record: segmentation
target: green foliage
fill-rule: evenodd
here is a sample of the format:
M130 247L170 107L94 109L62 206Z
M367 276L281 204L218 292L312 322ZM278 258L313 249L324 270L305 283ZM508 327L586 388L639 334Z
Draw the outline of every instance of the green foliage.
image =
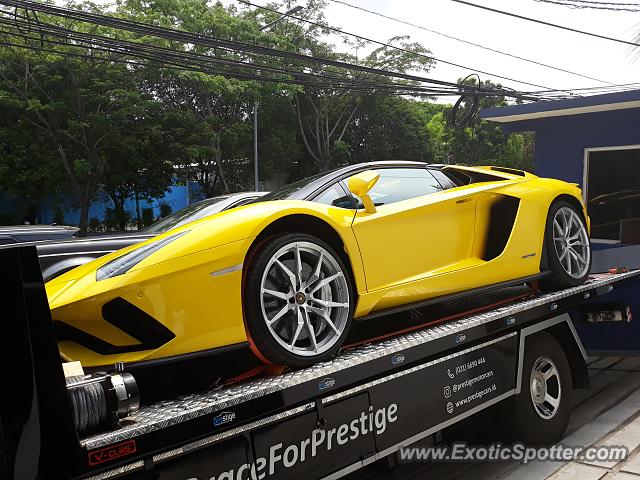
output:
M81 231L103 228L88 215L91 201L104 195L112 201L105 228L124 229L132 222L123 205L130 200L152 200L161 197L178 178L198 182L206 196L253 188L253 111L258 104L259 173L261 181L284 176L290 181L342 164L385 159L411 159L444 163L492 163L526 169L532 169L534 142L531 134L504 135L499 125L475 119L466 129L454 130L447 121L451 107L428 101L347 90L333 90L244 80L215 72L211 74L159 67L151 64L129 65L112 61L114 57L97 53L90 59L79 56L88 53L80 44L62 44L55 47L69 56L3 45L0 50L0 189L19 199L24 211L14 215L20 218L46 202L52 206L73 203L80 208ZM219 37L401 72L428 72L435 64L428 49L405 36L392 38L389 42L403 49L376 48L331 34L321 26L284 19L262 30L280 16L264 10L198 0L116 0L115 14L138 21ZM194 53L251 62L250 53L241 55L98 27L74 24L74 28L97 28L100 34L182 50L196 49ZM325 0L309 0L298 15L324 25ZM372 74L336 68L332 73L364 81L380 81ZM82 1L71 5L103 14L105 7ZM148 208L137 212L137 222L147 226L151 220ZM66 28L68 22L43 15L39 19ZM482 99L482 107L506 104L504 99ZM270 4L275 10L288 10L290 2L283 0ZM15 44L17 37L0 32L0 40ZM171 213L169 205L161 205L161 217ZM342 41L347 48L338 48L326 39ZM280 59L266 66L279 66Z
M155 221L154 216L153 209L151 208L143 208L141 218L143 227L146 228L150 226Z
M104 230L104 226L100 221L100 220L94 217L93 217L89 219L88 230L90 232L100 232Z
M170 205L166 202L162 202L159 206L160 213L159 214L159 218L163 218L166 217L172 213L172 209Z
M106 231L124 231L131 222L131 215L126 211L122 209L111 208L107 208L105 212L105 216L104 225Z
M65 223L64 212L59 208L58 207L55 211L54 215L53 222L58 225L65 225Z
M437 163L475 165L492 164L533 171L534 149L534 137L532 133L518 133L506 135L498 123L484 121L476 116L465 128L459 129L453 128L449 120L451 113L451 106L445 105L436 105L439 111L432 116L427 125L431 138L431 150L433 154L433 161ZM486 108L506 105L505 99L498 97L481 98L480 108ZM488 88L501 86L487 81L481 85ZM475 85L475 79L468 82Z
M17 215L13 212L0 212L0 225L14 225L19 223L19 220Z
M378 160L400 159L424 161L433 161L430 138L431 133L427 127L430 119L430 112L423 107L424 103L397 97L371 97L362 105L358 119L351 127L345 136L345 141L349 146L350 154L350 161L354 163Z

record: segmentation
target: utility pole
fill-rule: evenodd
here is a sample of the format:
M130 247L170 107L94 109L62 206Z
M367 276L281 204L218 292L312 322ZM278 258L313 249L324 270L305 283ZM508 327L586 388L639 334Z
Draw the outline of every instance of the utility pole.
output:
M254 118L253 138L254 142L254 187L255 191L259 191L259 167L258 144L258 104L257 100L254 104L253 118ZM298 12L305 7L297 6L286 12L280 17L264 26L259 29L263 31L271 27L285 18Z
M254 190L259 192L259 183L258 160L258 104L257 100L254 104L254 166Z

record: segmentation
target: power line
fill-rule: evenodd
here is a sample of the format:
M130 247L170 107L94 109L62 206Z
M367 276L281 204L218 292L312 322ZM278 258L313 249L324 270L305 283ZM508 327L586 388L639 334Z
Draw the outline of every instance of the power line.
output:
M437 58L433 56L420 54L394 45L345 31L341 29L316 22L298 16L290 15L291 18L328 30L372 43L389 48L391 48L434 60L441 63L488 75L505 80L545 89L550 89L552 88L517 79L500 75ZM268 11L282 15L284 13L268 7L255 4L247 0L237 0L238 2Z
M451 0L451 1L465 5L508 16L556 28L602 39L629 45L636 47L640 46L640 45L633 42L603 35L568 27L521 15L473 3L463 0Z
M441 32L413 23L409 21L390 16L382 13L352 4L342 0L328 0L334 3L342 5L380 17L406 25L453 40L483 49L488 51L547 68L606 84L613 84L610 82L569 70L544 63L490 47ZM538 1L546 1L544 0L535 0Z
M571 2L574 3L591 4L598 5L621 6L635 6L640 7L640 3L635 3L613 2L601 1L589 0L566 0Z
M196 45L206 45L236 53L251 50L262 54L281 57L286 61L294 58L321 65L327 63L357 71L363 71L385 77L398 77L438 85L438 87L414 85L376 80L364 81L356 77L339 77L321 69L320 74L309 73L307 65L302 71L259 65L256 61L244 62L227 58L219 58L182 50L176 50L147 43L139 43L102 36L95 33L79 32L33 19L27 14L23 16L4 11L5 17L0 16L0 23L7 27L2 33L28 41L22 45L14 42L3 42L14 47L42 51L50 51L64 55L91 57L86 55L44 48L44 43L149 60L175 68L217 74L244 79L295 84L325 88L345 88L358 92L381 92L393 94L430 95L460 95L465 88L455 83L436 80L339 62L332 62L328 60L236 42L223 41L214 37L205 37L170 29L164 29L135 22L130 22L112 17L98 16L77 11L57 8L52 12L46 12L60 17L88 23L108 26ZM505 95L537 101L541 96L534 97L503 90L480 87L479 95ZM286 75L286 77L267 77L260 74L261 70ZM228 69L231 67L256 70L258 74ZM51 40L50 36L62 37L62 40ZM121 57L107 59L122 62ZM42 4L36 4L41 10L47 8ZM5 0L0 3L14 3Z
M4 35L37 43L20 44L13 42L0 42L8 46L37 51L51 51L59 55L95 59L89 55L45 48L43 44L85 49L94 52L124 56L155 62L161 65L188 71L198 71L246 80L257 80L266 82L298 84L308 86L342 89L357 91L386 91L386 93L395 93L407 90L412 92L432 91L418 86L410 87L399 84L384 82L362 82L361 80L335 76L293 72L281 69L256 67L260 74L263 70L273 73L282 73L288 75L297 75L294 79L282 77L271 77L222 68L218 65L244 67L253 66L242 61L222 60L191 52L179 51L153 45L133 43L122 40L114 41L110 38L65 30L40 22L36 26L23 20L13 21L0 17L0 26L19 27L30 34L4 30L0 30ZM110 57L109 61L141 66L141 63ZM436 89L437 94L458 94L457 90ZM64 40L54 40L48 36L58 35L64 30Z
M247 43L196 34L180 30L156 26L119 18L63 8L32 1L1 0L0 4L36 11L74 20L123 30L144 35L150 35L187 44L199 45L234 53L250 53L287 60L294 60L309 64L314 64L320 66L330 66L358 72L411 81L422 82L457 88L457 83L444 81L430 78L349 63L337 60L284 51ZM250 62L243 65L247 66L252 65ZM289 72L300 74L305 72Z
M606 3L608 4L600 4L600 2L597 4L587 4L580 2L574 2L571 0L567 1L555 0L534 0L540 3L544 3L564 6L569 8L576 9L583 9L602 10L618 12L640 12L640 5L637 5L635 8L623 6L613 6L614 4Z

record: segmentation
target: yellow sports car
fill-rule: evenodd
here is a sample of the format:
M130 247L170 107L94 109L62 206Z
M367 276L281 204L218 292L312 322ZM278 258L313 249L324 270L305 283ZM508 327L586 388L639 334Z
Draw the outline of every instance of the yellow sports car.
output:
M248 342L258 357L273 364L303 367L333 356L343 343L353 319L413 307L440 297L482 288L540 280L541 288L554 289L581 284L589 274L591 258L587 217L580 190L574 185L502 167L435 166L417 162L377 162L350 166L298 182L249 204L173 229L164 234L97 259L48 282L46 287L62 356L92 366L175 358L188 354L213 351Z

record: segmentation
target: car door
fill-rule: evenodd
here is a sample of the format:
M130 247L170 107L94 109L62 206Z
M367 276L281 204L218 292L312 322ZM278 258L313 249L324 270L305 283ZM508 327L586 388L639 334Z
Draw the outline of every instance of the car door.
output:
M425 167L399 167L379 169L380 178L369 193L377 209L376 213L368 213L359 207L354 219L353 228L361 252L368 292L420 280L427 277L461 269L478 261L472 258L475 216L475 197L466 193L463 189L445 189Z

